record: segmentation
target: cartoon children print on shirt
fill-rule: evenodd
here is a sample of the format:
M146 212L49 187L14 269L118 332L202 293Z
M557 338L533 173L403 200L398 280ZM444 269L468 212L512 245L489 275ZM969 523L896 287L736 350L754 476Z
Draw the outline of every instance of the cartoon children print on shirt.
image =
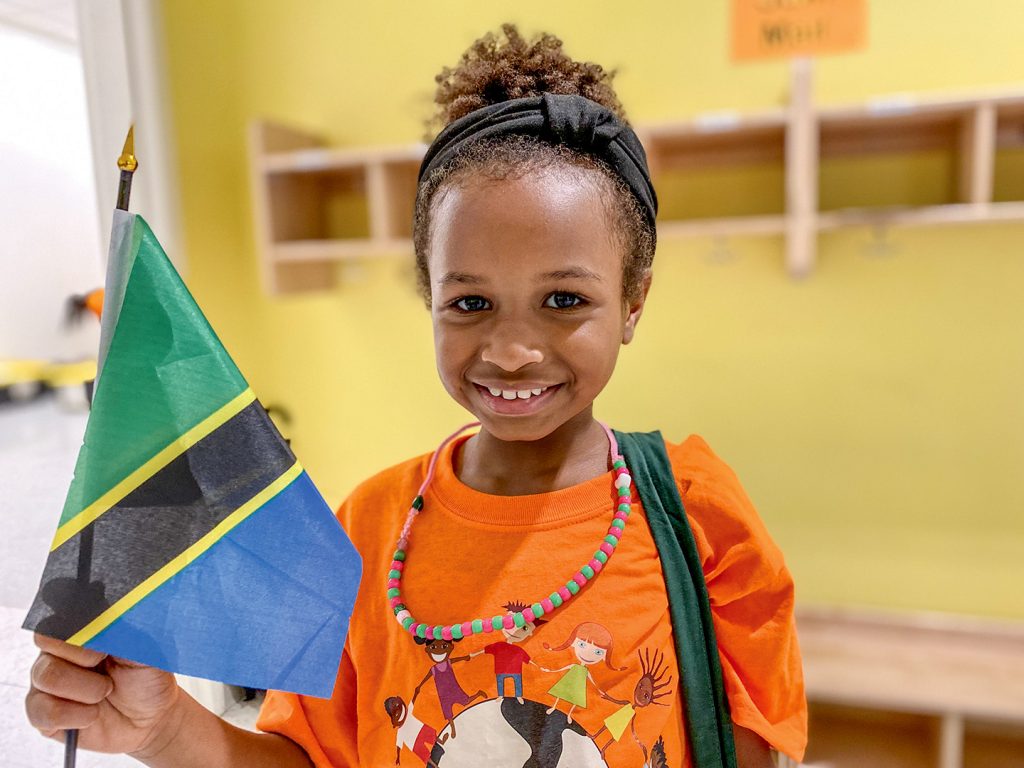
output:
M514 695L519 704L524 704L522 679L523 665L529 663L540 668L520 645L530 637L539 625L545 623L544 619L536 618L520 627L514 625L510 628L503 627L501 631L505 639L492 643L479 650L469 654L470 658L485 653L493 657L496 680L497 698L502 701L505 697L506 681L512 680ZM511 614L521 612L528 607L525 603L513 601L502 606Z
M437 768L436 763L431 760L431 751L436 748L435 745L443 745L448 738L447 734L438 735L434 728L418 720L413 713L414 704L410 701L408 708L402 699L396 696L385 699L384 707L393 727L396 728L396 749L395 766L400 765L401 750L403 746L407 748L423 761L428 768Z
M413 639L419 644L425 645L425 650L433 663L430 669L415 689L410 705L415 702L424 684L433 677L442 713L448 722L452 738L456 735L453 721L455 704L467 707L473 700L486 698L484 691L479 690L470 696L463 690L455 675L453 664L468 660L470 656L462 656L454 659L450 658L455 641L436 638L429 640L417 637Z
M615 671L624 671L625 667L619 668L614 666L611 661L613 643L611 633L603 626L594 622L583 622L576 627L565 642L555 647L544 644L545 649L552 651L561 651L571 646L577 662L558 669L544 671L567 672L547 692L556 698L546 713L551 714L557 707L559 701L564 700L571 705L567 713L568 722L572 723L572 713L576 707L586 708L587 704L586 687L588 681L593 684L601 697L613 703L625 705L627 701L615 699L601 689L586 667L604 661L607 667Z
M650 705L669 706L665 703L656 700L671 695L672 690L665 690L672 683L672 676L665 677L668 671L667 667L663 666L664 652L655 651L653 659L650 657L649 650L645 648L638 653L642 674L635 686L633 702L628 703L604 720L604 725L594 735L595 742L605 730L612 737L600 748L602 757L611 744L618 741L628 725L634 739L643 752L645 766L648 762L649 754L646 747L637 734L635 720L636 710Z

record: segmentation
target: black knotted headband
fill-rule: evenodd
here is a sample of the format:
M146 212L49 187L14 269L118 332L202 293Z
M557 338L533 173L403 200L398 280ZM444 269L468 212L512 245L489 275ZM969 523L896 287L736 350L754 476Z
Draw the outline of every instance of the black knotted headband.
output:
M538 96L516 99L486 106L456 120L441 131L429 147L421 164L418 178L420 182L434 169L447 163L465 146L478 141L512 135L534 136L553 144L562 144L601 160L615 171L627 184L645 213L653 233L657 208L657 197L651 182L644 149L633 130L606 108L582 96L545 93Z

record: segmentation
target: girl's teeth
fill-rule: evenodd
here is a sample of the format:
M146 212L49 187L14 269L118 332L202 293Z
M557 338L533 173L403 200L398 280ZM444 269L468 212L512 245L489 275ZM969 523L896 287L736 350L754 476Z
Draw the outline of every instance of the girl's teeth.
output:
M501 397L506 400L529 399L530 397L542 394L548 387L525 390L505 390L493 387L486 387L490 394L495 397Z

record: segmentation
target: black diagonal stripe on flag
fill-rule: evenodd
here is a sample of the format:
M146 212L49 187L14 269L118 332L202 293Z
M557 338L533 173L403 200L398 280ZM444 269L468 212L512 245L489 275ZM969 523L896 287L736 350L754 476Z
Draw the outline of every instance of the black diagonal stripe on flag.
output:
M40 633L67 640L137 585L178 555L290 468L296 459L259 403L254 402L182 454L72 538L49 554L44 580L26 622L35 624ZM67 599L70 594L78 595L72 602ZM83 562L88 564L87 571L80 568Z

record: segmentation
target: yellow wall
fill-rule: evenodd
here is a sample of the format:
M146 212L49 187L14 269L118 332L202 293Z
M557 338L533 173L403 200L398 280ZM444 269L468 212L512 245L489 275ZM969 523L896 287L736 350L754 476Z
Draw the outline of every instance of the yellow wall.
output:
M616 377L599 402L599 415L622 429L660 428L673 440L698 431L735 467L786 552L803 601L924 608L1024 618L1024 225L889 231L880 242L869 230L851 230L822 237L818 269L804 282L785 277L779 238L664 242L658 250L655 288L635 346L625 349ZM637 0L627 6L574 1L382 3L173 0L164 9L191 287L264 402L283 404L293 412L292 443L332 504L367 474L433 445L466 416L445 395L434 374L428 315L414 293L409 263L396 259L343 266L341 287L327 294L271 299L259 288L244 141L247 120L263 116L312 129L340 145L403 143L421 138L436 71L455 60L473 38L507 19L562 35L571 54L619 68L618 91L637 122L692 116L700 111L772 107L784 102L788 71L782 63L732 64L728 59L726 2ZM937 3L932 0L876 0L872 5L868 51L822 59L817 68L817 94L824 103L848 102L895 91L946 91L1024 83L1024 4L1014 0ZM826 171L823 199L868 200L892 183L907 185L909 199L928 200L948 177L942 158L921 157L866 166L840 165ZM777 173L752 171L753 207L772 208ZM1000 165L1000 189L1024 197L1020 156Z

